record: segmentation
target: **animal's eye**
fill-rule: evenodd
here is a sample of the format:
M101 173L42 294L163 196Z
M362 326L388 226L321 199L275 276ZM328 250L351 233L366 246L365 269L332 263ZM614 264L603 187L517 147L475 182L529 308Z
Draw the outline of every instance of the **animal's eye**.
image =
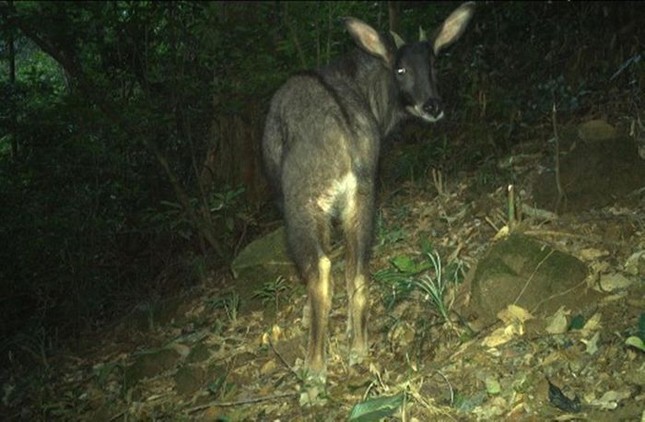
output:
M406 68L402 67L400 67L396 69L396 72L397 76L401 76L405 74L407 72Z

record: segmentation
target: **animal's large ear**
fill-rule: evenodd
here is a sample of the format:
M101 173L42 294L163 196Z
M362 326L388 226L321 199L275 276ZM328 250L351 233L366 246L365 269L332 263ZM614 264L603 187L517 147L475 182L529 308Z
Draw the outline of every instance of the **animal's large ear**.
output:
M388 49L387 44L379 32L360 20L350 17L344 19L345 26L357 45L362 49L370 54L380 58L387 64L391 65L393 58L392 52Z
M433 43L433 48L436 55L444 48L455 42L462 35L470 20L474 12L475 4L472 2L468 2L463 4L453 12L451 14L444 22L435 35Z

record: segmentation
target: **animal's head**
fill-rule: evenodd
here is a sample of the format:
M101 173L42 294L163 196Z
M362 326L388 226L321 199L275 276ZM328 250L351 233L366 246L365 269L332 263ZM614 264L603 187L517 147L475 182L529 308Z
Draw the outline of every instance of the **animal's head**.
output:
M420 41L408 45L397 35L392 33L395 47L389 42L377 31L365 23L355 18L349 18L345 19L345 25L359 47L370 54L381 59L393 73L399 92L399 97L402 105L408 114L428 122L434 122L442 118L444 113L437 87L435 64L437 55L445 48L455 42L462 35L474 12L474 3L470 2L463 4L452 13L434 33L433 37L428 40L424 32L420 29Z

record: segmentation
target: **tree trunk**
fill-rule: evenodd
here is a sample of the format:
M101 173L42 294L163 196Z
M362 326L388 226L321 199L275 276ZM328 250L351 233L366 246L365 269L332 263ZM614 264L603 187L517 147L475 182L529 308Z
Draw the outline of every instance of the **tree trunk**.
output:
M400 2L394 1L388 1L389 26L389 30L396 33L399 33L400 25Z
M10 99L10 121L11 145L11 154L13 159L17 161L18 154L17 121L17 116L15 100L16 88L15 50L13 26L10 24L8 31L7 45L9 65L9 84L11 92ZM13 7L13 1L9 0L9 7Z

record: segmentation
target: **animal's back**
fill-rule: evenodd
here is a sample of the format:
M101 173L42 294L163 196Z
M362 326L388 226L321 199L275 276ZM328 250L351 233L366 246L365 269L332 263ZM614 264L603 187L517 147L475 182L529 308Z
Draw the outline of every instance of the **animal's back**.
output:
M263 152L266 169L274 189L282 195L286 186L291 183L306 184L313 189L326 189L321 183L341 178L354 167L361 167L360 173L372 173L375 168L378 151L378 127L368 106L346 82L341 83L334 66L326 70L302 73L291 77L274 95L267 118L263 141ZM284 172L291 173L292 178L285 177Z

